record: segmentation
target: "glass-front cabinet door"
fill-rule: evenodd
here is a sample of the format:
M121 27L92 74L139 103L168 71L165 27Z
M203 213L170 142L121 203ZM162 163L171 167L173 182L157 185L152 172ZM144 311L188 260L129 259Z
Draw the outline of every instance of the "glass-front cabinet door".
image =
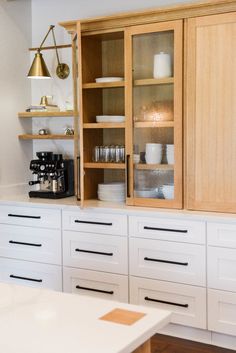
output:
M127 136L126 143L127 149L127 201L129 205L182 208L182 58L183 54L182 41L182 20L132 27L126 31L126 120Z

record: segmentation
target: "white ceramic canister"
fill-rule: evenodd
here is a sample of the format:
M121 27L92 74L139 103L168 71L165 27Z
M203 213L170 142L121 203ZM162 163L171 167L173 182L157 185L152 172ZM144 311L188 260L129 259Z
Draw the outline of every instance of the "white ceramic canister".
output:
M153 74L154 78L159 78L170 77L172 76L171 59L171 55L163 52L158 53L160 54L155 54L154 57L154 67Z
M162 160L162 144L152 143L147 143L146 146L146 163L149 164L160 164Z

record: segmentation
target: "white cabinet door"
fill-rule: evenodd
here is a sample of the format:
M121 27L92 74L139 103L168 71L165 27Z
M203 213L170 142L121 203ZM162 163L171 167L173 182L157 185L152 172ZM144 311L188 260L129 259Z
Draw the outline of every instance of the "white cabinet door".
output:
M205 286L206 282L205 246L155 240L130 238L130 271L131 275L150 278L170 281L196 285L200 285Z
M173 323L205 329L206 327L206 289L204 288L197 287L180 284L161 281L147 279L135 277L130 277L130 301L132 304L145 305L172 311L171 323Z
M14 283L19 285L23 285L40 288L44 288L53 289L58 291L62 291L62 267L54 265L48 265L31 262L18 260L6 259L0 258L0 281L10 283Z
M81 268L115 273L126 274L128 273L128 241L127 237L82 233L79 232L63 231L63 240L64 266L78 267Z
M49 228L60 229L61 227L61 211L59 210L48 208L27 207L15 206L10 206L0 205L0 223L16 225L30 226L35 227Z
M212 247L208 247L208 287L212 288L232 291L236 291L236 249L232 249Z
M228 223L214 223L208 222L207 225L207 231L208 245L225 247L232 248L236 248L236 224Z
M54 229L44 229L40 228L26 227L11 225L0 224L0 256L4 257L44 263L55 264L61 265L62 260L61 257L61 231Z
M127 216L125 215L104 213L85 211L63 211L63 229L68 230L84 232L104 234L118 235L122 235L126 236L128 232L127 225Z
M101 272L84 270L69 268L64 267L63 272L63 288L65 292L74 293L82 295L87 295L100 298L117 301L124 302L128 302L128 277L126 276Z
M201 244L205 244L206 233L206 229L205 222L199 221L191 221L172 219L144 217L129 216L129 224L130 236L137 237L153 239L165 240L179 242L183 242Z
M209 289L208 292L208 328L209 330L218 332L230 335L236 335L236 293L233 293Z

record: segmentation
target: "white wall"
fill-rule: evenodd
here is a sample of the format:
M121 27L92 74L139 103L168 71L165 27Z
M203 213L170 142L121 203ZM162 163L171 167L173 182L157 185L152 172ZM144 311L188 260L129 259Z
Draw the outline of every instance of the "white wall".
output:
M33 46L37 47L43 38L50 24L56 24L61 21L79 19L103 15L109 15L115 13L143 9L184 2L189 2L191 1L169 0L79 0L32 0L32 38ZM32 82L32 102L38 104L42 95L51 94L55 97L55 102L59 105L62 110L65 106L65 101L72 93L72 86L71 77L64 81L59 79L53 75L53 80L51 80ZM48 150L59 151L68 156L73 155L73 146L71 141L62 142L56 141L34 141L34 153L45 148ZM55 53L51 51L44 51L43 54L51 73L54 74L56 67L56 60ZM55 30L57 41L60 44L70 42L70 37L65 30L57 26ZM72 125L72 121L60 119L60 124L56 126L55 121L50 125L52 132L63 132L65 125ZM70 64L71 59L70 50L64 49L59 53L62 60ZM34 130L36 133L38 129L45 126L49 126L50 122L45 120L34 123ZM49 45L52 44L52 36L45 42Z
M18 141L17 135L21 133L26 129L30 129L30 122L26 123L19 121L17 115L18 111L23 111L30 102L31 90L29 81L26 77L29 61L28 47L31 41L31 2L28 0L22 0L18 2L7 2L4 0L0 0L0 105L1 109L0 118L0 194L5 193L9 186L13 186L16 184L23 184L27 182L29 177L29 171L28 163L31 157L32 151L31 143L23 143Z

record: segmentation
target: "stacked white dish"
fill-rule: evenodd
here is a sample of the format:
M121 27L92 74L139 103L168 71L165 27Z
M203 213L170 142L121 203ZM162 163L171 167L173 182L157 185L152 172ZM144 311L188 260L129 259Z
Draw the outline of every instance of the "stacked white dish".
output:
M167 144L166 147L166 151L167 163L170 164L174 164L174 145L172 144Z
M161 188L161 190L163 194L165 199L174 199L174 185L170 185L164 184Z
M125 183L115 182L111 182L113 183L104 183L98 184L98 199L102 201L117 202L124 202L126 197L125 194Z
M122 77L101 77L99 78L95 78L95 82L98 83L114 82L120 81L124 81L124 78Z
M96 118L96 122L99 123L107 123L105 122L112 123L121 123L125 121L125 116L115 115L97 115Z

